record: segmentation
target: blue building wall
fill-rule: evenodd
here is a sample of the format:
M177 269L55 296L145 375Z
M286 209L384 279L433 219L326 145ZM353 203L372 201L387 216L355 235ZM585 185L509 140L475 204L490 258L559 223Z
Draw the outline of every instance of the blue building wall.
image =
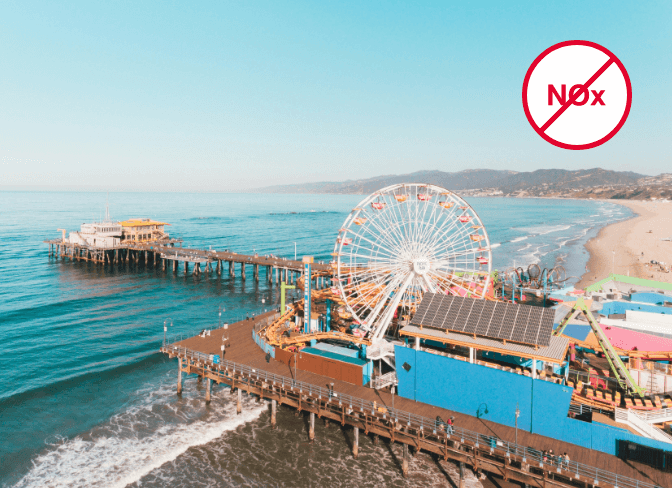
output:
M519 375L400 346L395 346L399 396L514 427L516 405L520 410L518 427L527 431L611 454L616 456L618 440L624 440L672 452L672 445L634 435L627 431L602 424L584 422L567 417L572 391L568 387Z
M672 297L664 295L657 293L632 293L630 300L633 302L642 302L649 303L657 305L663 305L664 301L672 302Z
M604 303L600 311L603 315L616 314L624 314L628 310L648 312L653 313L672 314L672 308L654 305L648 305L637 303L615 301L613 302L608 302Z

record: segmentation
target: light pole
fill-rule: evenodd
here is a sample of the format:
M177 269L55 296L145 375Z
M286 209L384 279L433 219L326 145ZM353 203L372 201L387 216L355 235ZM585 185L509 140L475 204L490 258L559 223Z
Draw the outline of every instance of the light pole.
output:
M395 390L395 386L393 385L391 386L392 402L392 409L394 412L394 404Z
M166 345L166 336L167 332L168 322L170 322L170 324L169 324L172 328L173 323L172 319L168 318L165 320L164 321L164 337L163 342L164 348Z
M518 444L517 439L518 423L518 419L520 415L520 412L518 402L517 403L515 413L515 439L516 447Z
M294 245L295 243L295 262L297 259L297 244L295 241Z

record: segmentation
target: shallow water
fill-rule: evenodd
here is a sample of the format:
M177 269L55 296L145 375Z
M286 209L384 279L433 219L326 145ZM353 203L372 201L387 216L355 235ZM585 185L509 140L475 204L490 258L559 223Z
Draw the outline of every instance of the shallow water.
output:
M206 407L196 379L188 379L182 399L175 396L175 363L158 354L165 319L173 319L170 334L194 334L206 327L218 326L218 306L225 306L225 321L278 305L277 287L254 281L215 275L196 277L145 268L114 268L50 258L43 240L58 237L57 228L76 230L83 221L99 220L104 211L104 193L40 193L0 192L0 334L4 358L0 365L0 486L203 486L240 485L247 486L353 484L372 486L384 483L395 486L438 484L454 467L420 454L411 464L412 477L404 481L397 466L401 447L361 440L360 459L353 461L346 437L352 434L337 426L319 427L315 445L306 443L304 418L297 418L288 410L279 410L277 431L269 428L267 406L249 402L241 416L236 416L227 390L216 389L211 405ZM338 230L361 195L110 194L111 215L116 218L151 217L172 223L169 232L189 246L293 257L295 241L298 255L309 254L328 262ZM581 276L587 260L583 245L602 225L631 215L626 208L603 202L469 198L485 225L493 246L493 266L498 269L537 262L544 268L563 263L570 275Z

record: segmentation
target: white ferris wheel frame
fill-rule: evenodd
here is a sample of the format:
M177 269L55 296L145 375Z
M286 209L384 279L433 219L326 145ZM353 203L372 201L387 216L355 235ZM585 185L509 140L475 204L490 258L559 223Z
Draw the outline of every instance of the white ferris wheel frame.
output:
M490 242L486 229L476 211L463 199L451 191L435 185L411 183L391 185L375 192L364 199L349 214L339 232L335 245L337 294L341 296L348 311L373 341L382 339L400 304L410 307L418 304L426 291L485 298L490 285L492 268L492 256Z

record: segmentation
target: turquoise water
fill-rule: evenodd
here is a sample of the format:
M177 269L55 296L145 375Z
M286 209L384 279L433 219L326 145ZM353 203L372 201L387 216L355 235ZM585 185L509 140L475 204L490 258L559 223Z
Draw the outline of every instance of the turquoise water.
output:
M206 408L196 381L188 379L183 398L174 396L175 364L156 352L163 337L163 320L172 319L170 334L194 334L207 327L217 327L219 306L226 307L225 319L232 322L236 317L268 308L280 302L277 290L264 282L215 275L195 277L147 268L114 268L50 258L43 240L58 237L57 227L76 231L82 223L101 219L106 195L97 193L39 193L5 192L0 193L0 333L3 359L0 363L0 486L65 486L206 486L214 480L227 485L268 486L284 468L288 451L284 442L298 443L301 432L291 441L287 440L300 426L292 415L284 414L287 439L265 429L263 405L250 404L242 417L233 414L232 404L223 392ZM172 223L168 231L187 246L294 257L295 243L298 255L311 254L318 260L329 261L336 234L350 210L364 197L351 195L286 195L121 193L109 195L112 218L151 217ZM583 245L602 225L631 216L626 208L606 202L471 198L470 202L482 218L493 244L493 266L498 269L537 262L543 267L563 263L569 275L580 276L588 260ZM318 456L329 456L331 469L321 469L321 477L340 476L335 458L351 463L342 435L332 431L334 446ZM381 452L370 460L372 469L383 463L395 463L389 452ZM391 474L372 481L396 485L404 482ZM251 461L263 464L261 472L249 468ZM423 469L429 484L434 468ZM270 454L260 461L260 450ZM368 462L365 455L358 469Z

